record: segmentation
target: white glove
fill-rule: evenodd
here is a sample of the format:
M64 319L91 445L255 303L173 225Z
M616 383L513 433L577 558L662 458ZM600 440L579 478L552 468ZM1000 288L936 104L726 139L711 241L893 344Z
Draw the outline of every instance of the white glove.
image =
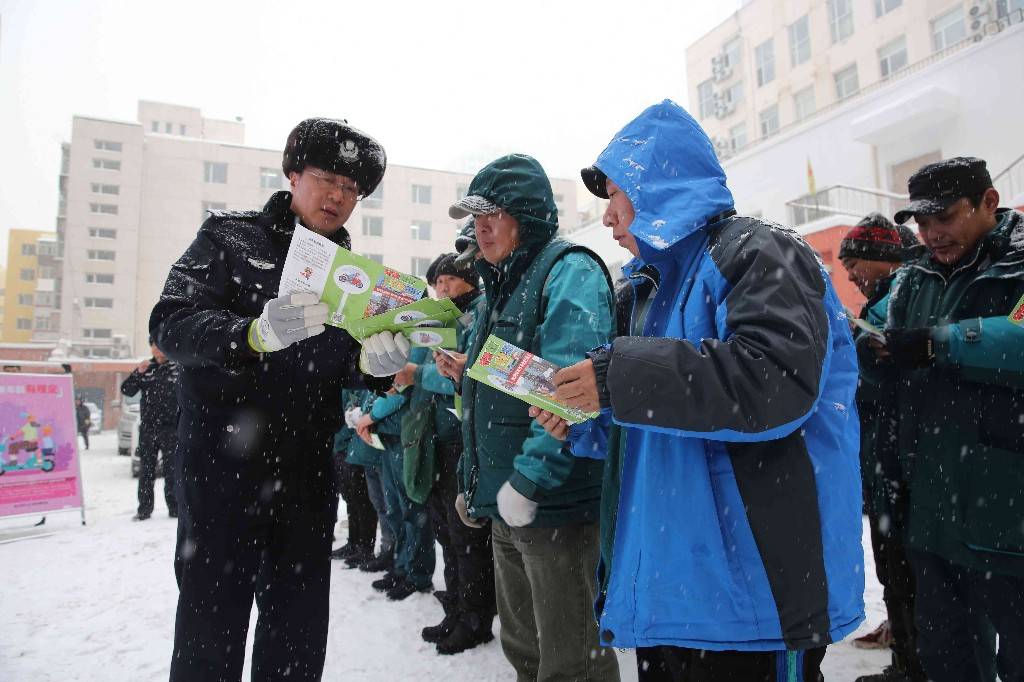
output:
M328 313L327 305L319 302L317 294L309 292L286 295L267 301L260 317L250 325L248 336L249 345L255 351L261 353L278 351L296 342L324 332Z
M410 344L403 334L385 331L369 336L363 340L360 356L360 369L366 374L376 377L384 377L394 375L406 366L410 349Z
M355 430L358 421L363 414L362 409L358 406L349 408L345 413L345 422L348 427Z
M517 491L506 481L499 490L497 497L498 512L506 524L512 527L520 527L528 525L535 519L538 505L535 501L530 500Z
M455 503L455 508L463 524L469 527L476 528L482 528L484 524L476 520L469 516L465 499L465 495L462 493L458 493Z

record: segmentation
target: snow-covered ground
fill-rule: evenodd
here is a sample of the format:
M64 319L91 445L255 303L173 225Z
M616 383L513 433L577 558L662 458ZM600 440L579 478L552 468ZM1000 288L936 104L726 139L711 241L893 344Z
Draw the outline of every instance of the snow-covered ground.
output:
M83 454L83 472L88 526L81 526L77 512L50 515L41 530L52 535L9 541L24 534L33 519L0 520L0 680L11 682L165 680L168 676L176 597L172 562L175 534L175 522L166 516L158 481L157 509L152 519L141 524L130 521L136 506L136 481L130 477L128 458L116 456L116 434L107 431L93 439L93 449ZM403 602L392 603L368 587L372 577L336 564L332 580L330 634L324 680L412 680L443 679L447 682L515 679L496 642L453 657L438 656L419 636L420 629L441 619L440 607L430 595L415 595ZM845 642L831 646L823 664L827 682L849 682L862 674L878 671L887 661L886 653L858 651ZM884 613L868 550L867 620L862 632L878 624ZM624 681L636 679L635 660L630 653L619 655ZM435 586L443 585L439 558Z

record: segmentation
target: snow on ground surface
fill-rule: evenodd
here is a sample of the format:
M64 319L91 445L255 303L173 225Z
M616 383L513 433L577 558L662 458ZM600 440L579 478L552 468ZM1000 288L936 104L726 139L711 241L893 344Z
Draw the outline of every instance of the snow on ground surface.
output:
M7 682L128 681L167 680L176 600L172 560L175 537L175 522L167 517L158 480L156 511L151 521L132 523L136 505L136 481L130 477L129 458L116 455L116 434L107 432L93 438L93 449L82 454L87 525L81 527L78 512L49 515L44 527L30 530L53 534L11 541L25 534L36 519L0 519L0 615L0 680ZM421 628L441 620L441 608L432 596L419 594L394 604L368 586L373 576L336 565L332 576L330 632L324 680L443 680L447 682L515 679L497 641L453 657L441 657L418 636ZM858 651L845 642L831 646L823 664L827 682L850 682L859 675L879 671L887 661L887 653ZM885 614L868 550L867 620L857 635L876 626ZM623 682L636 679L634 656L620 653ZM443 586L440 552L434 586Z

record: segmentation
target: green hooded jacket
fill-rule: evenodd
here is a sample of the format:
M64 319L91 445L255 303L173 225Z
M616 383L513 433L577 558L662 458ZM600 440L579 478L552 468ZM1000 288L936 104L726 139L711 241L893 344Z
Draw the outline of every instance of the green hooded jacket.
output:
M584 360L586 351L609 342L614 331L611 281L600 258L583 248L557 238L557 212L549 180L538 162L527 155L510 155L494 161L479 172L467 192L492 201L519 221L519 245L505 260L495 266L480 258L475 264L485 283L486 309L473 328L473 343L468 353L470 363L474 362L486 338L493 334L562 367ZM520 493L539 504L533 527L553 527L598 519L603 461L574 458L568 446L546 434L528 415L528 404L464 376L462 383L464 456L461 463L462 481L470 516L500 518L496 503L497 492L506 481Z

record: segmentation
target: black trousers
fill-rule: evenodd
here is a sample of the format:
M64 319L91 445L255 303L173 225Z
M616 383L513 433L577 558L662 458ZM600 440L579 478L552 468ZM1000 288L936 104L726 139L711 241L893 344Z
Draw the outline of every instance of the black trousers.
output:
M81 427L78 431L79 435L83 438L84 442L84 446L87 451L89 448L89 428L87 427L83 429Z
M137 452L140 462L138 489L138 514L147 516L153 513L154 505L154 489L159 453L163 452L164 466L164 498L169 511L176 513L178 507L175 495L174 455L178 441L175 425L140 428Z
M252 680L256 682L285 680L301 682L320 681L326 652L330 594L331 542L336 513L272 515L256 520L242 512L221 512L205 522L196 522L184 508L180 517L175 567L179 588L170 682L240 682L242 674L250 615L254 598L258 611L252 658Z
M792 679L802 682L818 682L823 679L819 669L826 651L825 647L802 651L756 652L722 651L709 651L666 646L637 648L638 678L640 682L788 682Z
M365 467L348 464L341 455L336 453L335 460L339 491L347 509L348 523L348 543L372 552L376 540L377 524L377 514L369 496L365 473Z
M904 537L906 518L906 499L898 499L893 504L892 515L880 517L873 513L869 513L871 539L877 577L883 588L883 599L885 603L893 639L891 647L893 666L914 682L924 682L927 678L917 652L917 630L914 621L914 606L915 580L906 551Z
M442 548L445 584L449 597L446 611L455 606L461 613L478 615L485 624L496 614L494 564L489 523L480 528L472 528L463 524L455 509L455 500L458 494L457 465L462 452L462 442L441 442L437 444L435 483L428 498L427 504L435 536Z

